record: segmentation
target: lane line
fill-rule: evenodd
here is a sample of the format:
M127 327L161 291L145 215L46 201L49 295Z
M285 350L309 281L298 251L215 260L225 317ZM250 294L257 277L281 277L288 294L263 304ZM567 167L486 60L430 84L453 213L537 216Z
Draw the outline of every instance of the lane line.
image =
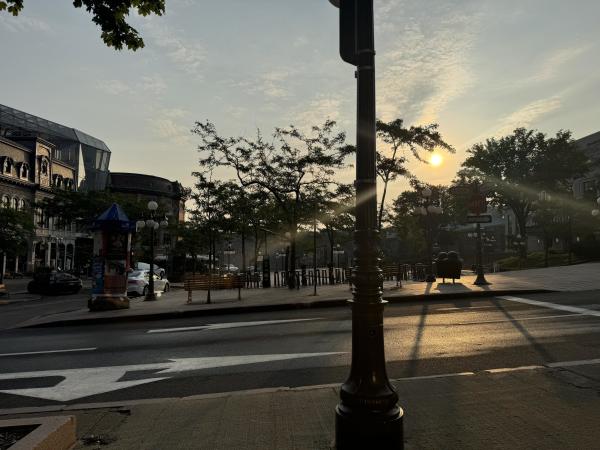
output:
M491 369L484 370L484 372L492 374L509 372L518 371L532 370L543 369L547 367L548 366L540 365L532 365L528 366L523 366L503 368Z
M513 322L517 322L531 320L538 320L560 318L580 318L585 316L579 314L562 314L558 315L550 315L529 317L508 319L495 319L483 321L465 322L461 322L454 325L474 325L492 323Z
M321 320L323 318L307 318L303 319L299 319L277 320L265 321L243 322L221 323L205 325L201 326L183 327L172 328L154 329L148 330L147 333L165 333L178 332L202 330L209 330L226 329L242 327L246 327L267 325L278 324L293 323L307 321Z
M551 363L546 364L546 366L551 367L569 367L585 365L600 364L600 359L592 359L590 360L582 360L570 361Z
M509 296L498 296L497 298L504 300L527 304L541 307L570 312L578 314L591 316L600 317L600 311L583 308L574 306L566 305L534 300L519 297Z
M98 348L94 347L92 348L81 348L71 349L57 350L35 351L28 352L8 353L4 353L0 354L0 357L23 356L24 355L35 355L52 354L59 353L78 352L93 351Z

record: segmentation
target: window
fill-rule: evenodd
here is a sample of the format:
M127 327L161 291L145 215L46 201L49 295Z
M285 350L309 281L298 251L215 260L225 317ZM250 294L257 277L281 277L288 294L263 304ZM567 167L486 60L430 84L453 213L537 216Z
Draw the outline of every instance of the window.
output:
M27 179L29 175L29 166L27 163L23 163L21 167L21 171L20 176L23 178Z
M24 199L21 199L20 202L20 208L21 210L25 210L26 208L26 203Z
M2 161L1 170L2 168L2 173L8 174L10 175L12 171L12 167L14 163L13 159L9 157L4 157Z
M8 195L4 195L2 198L2 206L6 208L10 207L10 199Z
M13 209L18 210L20 205L20 200L17 198L15 196L12 200L12 205L11 205Z

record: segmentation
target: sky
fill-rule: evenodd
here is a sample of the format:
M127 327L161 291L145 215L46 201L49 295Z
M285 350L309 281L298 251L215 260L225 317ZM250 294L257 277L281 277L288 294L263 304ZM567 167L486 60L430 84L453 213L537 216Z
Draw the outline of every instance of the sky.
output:
M136 52L106 48L87 11L73 8L71 0L25 0L25 9L18 18L0 12L0 103L79 129L105 141L112 152L110 170L153 174L193 186L192 171L198 168L197 138L190 133L195 121L211 120L223 136L254 136L259 128L265 135L277 127L293 124L305 128L333 118L347 134L349 143L355 143L355 92L354 67L342 62L338 53L338 11L325 0L166 0L167 13L161 17L130 17L132 25L139 30L147 46ZM520 125L552 134L568 128L576 139L600 130L600 2L596 0L375 0L376 26L377 116L384 121L402 118L408 126L436 122L444 139L458 150L454 155L442 154L443 162L437 167L412 161L408 168L425 183L447 183L452 180L470 146L489 137L507 134ZM402 179L389 187L389 200L408 187ZM351 169L339 175L352 181Z

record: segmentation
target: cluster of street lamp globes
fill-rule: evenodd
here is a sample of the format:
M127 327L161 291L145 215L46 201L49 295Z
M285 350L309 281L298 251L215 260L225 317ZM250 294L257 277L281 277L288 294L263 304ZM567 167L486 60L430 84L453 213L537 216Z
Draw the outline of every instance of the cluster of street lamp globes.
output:
M154 219L154 215L158 207L158 203L155 201L149 201L147 204L147 208L150 212L150 218L146 220L138 220L136 223L136 230L140 230L147 227L150 231L150 263L148 292L147 292L145 300L148 301L156 300L156 295L154 291L154 232L160 228L165 228L169 225L166 217L159 221Z
M437 206L432 204L428 204L429 200L432 195L432 190L429 188L424 188L421 192L421 194L426 203L426 206L421 206L417 209L417 213L425 216L429 214L438 215L443 213L443 210L441 206Z

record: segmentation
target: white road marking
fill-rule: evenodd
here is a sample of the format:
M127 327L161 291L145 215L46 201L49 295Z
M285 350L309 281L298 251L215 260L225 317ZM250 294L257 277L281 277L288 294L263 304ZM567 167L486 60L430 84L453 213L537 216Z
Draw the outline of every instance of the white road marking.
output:
M0 374L0 380L9 380L35 378L58 377L64 378L54 386L49 387L27 388L0 390L1 393L25 396L57 401L69 401L84 397L113 391L162 380L169 377L154 376L136 380L120 381L123 376L130 372L153 370L157 371L155 375L170 374L186 371L251 364L344 354L343 352L275 354L190 358L172 359L163 363L143 364L123 366L84 368L15 373L6 373Z
M569 367L585 365L600 364L600 359L593 359L589 360L582 360L570 361L551 363L545 364L549 367Z
M496 298L521 303L563 311L570 312L578 314L591 316L600 317L600 311L583 308L569 305L565 305L541 301L533 300L525 298L510 296L500 296Z
M189 331L202 330L208 330L225 329L243 327L260 326L264 325L279 324L318 320L322 318L306 318L304 319L272 320L268 321L241 322L223 323L212 324L200 326L174 328L152 329L147 331L147 333L165 333Z
M72 349L56 350L34 351L28 352L8 353L4 353L0 354L0 357L20 356L25 355L49 354L59 353L78 352L93 351L97 349L96 347L93 348L78 348Z
M517 371L531 370L542 369L546 367L542 365L532 365L528 366L524 366L512 367L505 368L489 369L483 371L492 374L499 373L503 373Z
M455 325L474 325L490 323L515 322L525 321L530 320L538 320L558 318L566 318L571 317L580 318L583 316L579 314L563 314L559 315L551 315L528 317L520 318L516 317L511 319L494 319L481 321L465 322L461 322Z

